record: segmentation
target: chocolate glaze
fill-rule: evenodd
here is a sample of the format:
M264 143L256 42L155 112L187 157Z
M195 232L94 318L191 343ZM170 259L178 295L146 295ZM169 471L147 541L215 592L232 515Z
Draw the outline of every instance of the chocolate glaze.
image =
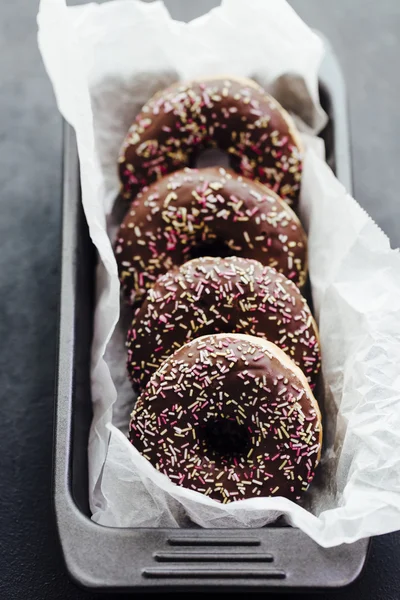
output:
M296 286L284 276L271 267L261 265L258 261L239 257L219 258L204 257L187 262L159 277L135 315L127 337L128 357L127 366L135 391L141 391L155 371L178 348L195 338L212 333L243 333L262 337L276 344L289 355L302 370L313 388L320 368L320 352L317 328L307 303Z
M120 228L115 245L115 251L122 287L129 302L139 302L145 291L151 287L159 275L199 254L208 255L210 246L214 246L211 254L226 255L237 255L258 260L263 264L274 267L300 286L305 283L307 264L307 240L306 235L295 213L275 194L262 184L246 179L222 168L192 169L187 168L160 180L138 195L132 204Z
M168 476L174 483L202 493L224 503L256 496L283 496L297 501L307 489L319 460L322 438L322 430L318 406L301 372L287 356L274 345L254 337L221 334L201 337L182 347L167 359L151 379L133 411L130 426L130 439L137 449L160 471Z
M200 148L219 148L229 154L232 168L242 175L263 182L289 202L297 203L300 187L302 164L302 145L292 119L273 97L267 94L263 88L251 80L228 77L217 77L186 83L177 83L158 93L147 102L129 130L119 157L119 171L122 184L122 195L130 201L142 187L171 172L190 165L193 157Z

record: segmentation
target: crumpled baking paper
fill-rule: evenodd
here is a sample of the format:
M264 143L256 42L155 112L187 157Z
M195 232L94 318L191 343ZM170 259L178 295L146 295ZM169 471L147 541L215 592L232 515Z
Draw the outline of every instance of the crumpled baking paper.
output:
M124 339L130 312L120 309L117 270L110 240L119 217L114 206L119 187L116 165L117 154L126 131L144 102L156 91L176 80L221 73L254 77L296 115L309 140L325 123L318 99L317 74L323 51L322 42L299 18L284 0L252 0L251 7L242 0L224 0L222 6L187 24L173 21L161 1L149 4L128 0L66 8L64 0L42 0L38 17L40 49L63 117L75 128L80 160L82 199L92 239L98 251L97 292L91 370L94 414L89 443L89 498L94 521L108 526L187 526L193 522L205 527L260 527L281 515L325 548L400 528L400 255L390 248L389 241L355 200L351 198L313 148L315 142L307 144L300 209L309 237L309 258L313 300L320 331L323 356L325 448L319 470L302 507L284 498L254 498L224 506L191 490L178 487L151 466L126 439L128 416L135 399L126 378Z

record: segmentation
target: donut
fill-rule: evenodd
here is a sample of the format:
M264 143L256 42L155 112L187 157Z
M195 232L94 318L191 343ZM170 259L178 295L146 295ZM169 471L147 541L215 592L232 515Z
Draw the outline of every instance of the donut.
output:
M134 200L120 227L115 244L115 251L122 288L129 302L139 303L143 295L154 283L158 276L174 266L201 255L238 255L254 259L277 269L301 287L305 282L307 267L307 238L298 218L289 206L265 186L237 175L227 169L215 168L187 169L173 173L150 186Z
M206 148L218 148L229 155L231 166L237 173L264 183L290 203L297 204L301 179L303 146L298 132L292 119L279 103L260 86L251 79L219 76L183 83L179 82L157 93L146 103L130 128L122 146L119 157L119 172L122 186L121 195L130 201L142 187L171 172L193 164L198 150Z
M242 333L265 338L279 346L301 368L313 389L320 367L320 354L318 329L306 301L295 284L274 269L251 259L233 256L224 258L216 257L205 257L194 259L161 275L147 295L143 303L137 310L127 337L128 356L127 367L134 389L140 391L166 358L181 346L195 338L212 333Z
M274 344L260 338L239 334L218 334L200 337L183 346L170 356L154 374L139 399L132 413L129 430L130 441L151 464L178 485L201 493L223 503L261 496L281 496L298 501L309 486L320 458L322 438L321 417L317 403L304 375L288 356Z

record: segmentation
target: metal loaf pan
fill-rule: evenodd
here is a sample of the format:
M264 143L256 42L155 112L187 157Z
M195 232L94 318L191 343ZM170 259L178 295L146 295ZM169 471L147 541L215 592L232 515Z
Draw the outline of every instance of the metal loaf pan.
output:
M96 255L90 239L81 205L78 159L74 132L66 125L64 142L62 274L58 370L54 446L54 504L59 536L67 568L72 578L83 587L106 591L236 590L291 591L299 589L337 588L353 582L361 572L367 556L368 540L329 549L321 548L298 529L289 527L269 527L253 530L158 529L154 528L121 529L103 527L91 521L88 503L87 456L88 434L92 415L90 381L90 352L92 333ZM351 191L351 168L345 88L340 70L330 48L320 74L320 92L322 104L329 116L329 122L322 134L326 144L327 160L347 189Z

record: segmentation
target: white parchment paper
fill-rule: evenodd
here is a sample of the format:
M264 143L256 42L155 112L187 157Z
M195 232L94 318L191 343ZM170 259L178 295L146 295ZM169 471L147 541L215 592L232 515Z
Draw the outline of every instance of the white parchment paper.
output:
M82 199L91 237L98 250L97 296L91 368L94 414L89 443L89 494L94 521L109 526L184 526L192 521L205 527L259 527L281 514L324 547L400 529L400 254L390 248L388 239L343 188L316 152L309 134L316 133L325 121L318 102L317 74L323 51L322 43L297 16L284 0L227 0L208 14L187 24L173 21L161 1L149 4L128 0L67 8L64 0L42 0L38 17L40 49L62 114L76 130L81 171ZM303 121L309 138L302 185L301 216L309 235L309 259L313 298L320 331L323 356L325 449L318 474L302 507L282 498L255 498L224 506L193 491L178 487L154 469L126 439L127 419L134 399L126 378L124 340L128 316L125 309L120 316L118 273L110 239L117 217L113 208L119 186L116 165L118 151L127 129L143 104L155 91L176 80L222 73L254 77Z

